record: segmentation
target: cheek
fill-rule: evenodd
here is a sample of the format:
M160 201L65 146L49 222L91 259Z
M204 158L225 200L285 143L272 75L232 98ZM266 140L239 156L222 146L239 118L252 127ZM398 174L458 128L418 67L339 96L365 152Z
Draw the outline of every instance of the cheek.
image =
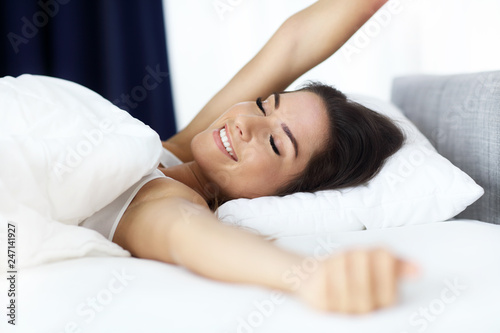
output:
M205 131L198 134L192 139L191 144L191 149L193 156L194 161L200 166L202 170L210 170L216 165L215 160L216 162L215 154L220 153L214 150L215 143L213 143L213 139L211 131Z
M194 160L197 160L203 157L202 153L205 147L206 143L203 139L203 136L204 132L200 132L202 133L197 134L192 140L190 144L191 150L193 154L194 158Z
M229 195L231 188L237 188L238 184L234 182L241 176L225 164L224 162L226 158L213 143L213 135L211 131L205 131L196 135L191 142L191 147L194 159L202 171L203 175L207 178L208 182L207 186L214 192Z
M228 109L213 122L209 127L210 128L216 128L220 125L227 121L227 119L233 118L239 115L244 115L253 114L253 113L250 108L253 103L254 102L242 102L244 103L239 103L232 106Z
M233 170L228 170L225 185L223 188L223 193L232 198L239 198L243 197L248 198L252 198L275 194L276 190L284 183L283 174L279 172L279 165L271 160L256 155L253 159L248 158L246 163Z

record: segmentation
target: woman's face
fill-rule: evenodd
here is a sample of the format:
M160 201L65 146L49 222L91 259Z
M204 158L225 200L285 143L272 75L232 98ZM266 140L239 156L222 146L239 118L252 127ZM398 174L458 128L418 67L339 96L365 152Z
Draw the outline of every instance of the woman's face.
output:
M260 103L254 102L238 103L230 108L205 130L193 138L191 146L194 157L206 178L217 186L220 193L229 198L253 198L273 194L296 175L303 171L311 157L323 148L328 136L328 118L321 98L310 92L301 91L291 93L271 95Z

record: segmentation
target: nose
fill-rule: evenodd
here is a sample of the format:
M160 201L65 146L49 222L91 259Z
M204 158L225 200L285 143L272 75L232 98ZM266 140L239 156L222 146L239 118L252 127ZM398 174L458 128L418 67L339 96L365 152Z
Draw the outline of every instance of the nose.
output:
M245 142L249 142L253 140L259 140L266 136L265 132L267 127L267 132L269 132L269 127L265 119L266 118L254 116L238 116L235 121L235 126L236 130L235 135L238 135L241 140Z

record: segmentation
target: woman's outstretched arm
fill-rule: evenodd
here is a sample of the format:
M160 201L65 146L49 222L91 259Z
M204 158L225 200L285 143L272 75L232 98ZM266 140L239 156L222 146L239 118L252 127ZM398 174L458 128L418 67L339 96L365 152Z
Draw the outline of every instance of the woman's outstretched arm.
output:
M253 284L284 291L295 295L308 304L315 308L326 311L337 311L351 313L361 313L393 304L397 296L397 284L407 264L383 250L358 250L340 253L323 259L309 258L317 261L317 268L313 270L303 270L306 258L284 250L259 236L234 227L225 225L218 221L199 195L194 191L171 179L161 179L145 184L149 188L147 198L140 195L128 208L117 228L113 241L132 253L136 257L151 259L184 266L197 274L213 279L226 282Z
M171 138L164 142L164 146L185 162L192 160L190 142L194 136L205 129L227 109L238 102L254 100L258 97L267 97L273 92L285 90L290 84L303 74L323 61L333 54L388 0L319 0L314 4L295 14L286 20L254 58L241 69L226 86L213 97L190 123L187 127Z

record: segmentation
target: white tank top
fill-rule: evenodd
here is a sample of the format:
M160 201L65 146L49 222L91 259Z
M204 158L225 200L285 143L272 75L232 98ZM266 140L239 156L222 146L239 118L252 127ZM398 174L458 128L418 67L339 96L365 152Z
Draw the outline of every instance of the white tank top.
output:
M109 204L79 223L79 226L81 226L92 229L100 233L109 240L112 241L115 232L119 222L125 211L139 190L147 183L152 180L159 178L167 178L160 170L156 169L152 173L146 175L124 192L117 198ZM165 167L169 167L183 163L180 160L168 150L164 149L160 158L160 163Z

